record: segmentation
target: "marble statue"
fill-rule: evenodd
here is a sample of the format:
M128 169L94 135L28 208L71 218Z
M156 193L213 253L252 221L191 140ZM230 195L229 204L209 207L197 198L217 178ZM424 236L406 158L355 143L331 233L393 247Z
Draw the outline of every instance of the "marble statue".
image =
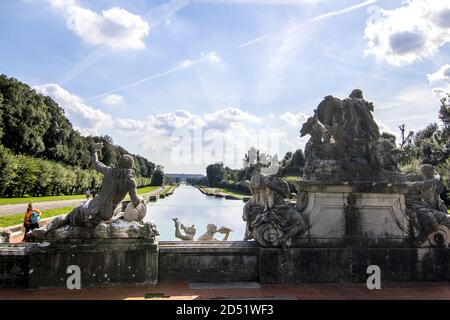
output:
M365 100L361 90L355 89L347 99L341 100L332 96L326 96L314 112L313 116L308 119L301 129L300 136L311 135L305 147L306 164L304 170L304 178L311 181L336 182L345 181L349 182L358 181L405 181L406 177L400 173L396 161L399 150L388 140L381 138L380 132L372 114L374 107L372 103Z
M448 247L450 240L450 216L447 212L447 208L440 196L444 189L444 186L432 165L425 164L421 166L421 175L413 178L415 180L419 179L419 181L414 181L411 190L406 194L405 198L407 211L411 221L416 238L419 244L423 244L429 241L433 244L444 244Z
M401 152L392 141L383 138L373 116L374 104L365 100L361 90L355 89L344 101L329 95L319 104L313 115L302 126L300 136L310 136L305 148L306 161L302 179L292 182L297 190L296 205L286 200L291 198L288 184L276 174L256 173L245 183L252 195L245 205L243 211L243 219L246 223L245 241L253 239L261 246L285 248L300 245L330 244L334 246L365 245L371 246L378 241L384 241L391 245L410 244L413 239L419 246L450 246L450 216L440 197L443 187L432 166L423 165L421 178L409 183L406 174L399 172L398 157Z
M146 206L143 200L137 195L137 184L135 179L133 170L134 160L132 156L126 154L121 156L116 167L108 167L98 160L97 152L101 150L103 144L97 143L93 149L91 157L91 161L92 165L96 170L104 175L103 184L101 190L97 196L87 201L75 208L65 218L56 218L45 227L33 230L29 236L35 239L86 238L107 238L146 237L153 238L158 235L155 226L150 223L143 223L142 221L146 214ZM128 193L131 200L124 212L121 212L119 206Z
M307 229L307 224L301 212L294 205L284 199L291 197L289 185L276 174L268 176L257 173L252 176L250 181L245 181L245 184L249 189L252 195L245 205L243 211L243 219L246 223L246 228L244 240L249 240L254 239L261 245L265 247L280 247L285 248L291 245L292 239L296 236L303 234Z
M175 225L175 237L181 240L186 241L190 241L194 240L194 237L196 233L196 229L194 225L189 226L191 227L187 227L177 218L173 218L172 220L174 221Z
M219 241L221 240L215 238L215 233L220 233L224 235L222 241L227 241L229 237L229 234L233 231L229 228L225 227L218 228L215 224L207 224L207 231L202 235L198 237L197 241ZM181 240L186 241L193 241L196 233L196 229L194 225L187 227L177 218L173 218L175 225L175 237Z
M207 231L196 240L201 241L220 241L220 239L216 239L214 236L217 233L225 234L223 239L221 239L223 241L227 241L229 236L229 234L233 231L230 229L225 227L217 228L217 226L213 224L208 224L207 227Z

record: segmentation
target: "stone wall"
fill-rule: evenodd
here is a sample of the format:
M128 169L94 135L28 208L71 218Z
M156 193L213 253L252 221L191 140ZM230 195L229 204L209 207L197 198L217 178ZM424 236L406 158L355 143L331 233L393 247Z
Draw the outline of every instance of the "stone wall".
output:
M29 261L25 251L25 247L21 246L20 247L4 244L0 246L0 288L7 288L28 287Z
M343 282L365 282L367 278L367 266L376 265L380 267L382 281L450 281L450 251L446 248L324 248L290 248L285 251L268 248L259 248L259 279L261 283Z
M169 280L208 281L257 281L258 277L257 264L258 259L257 254L257 248L253 242L241 242L237 241L229 242L160 242L159 265L159 277L160 281Z
M80 266L82 287L101 286L157 284L158 256L158 250L157 245L143 240L129 239L112 239L110 240L99 240L88 242L67 242L62 244L54 243L52 245L35 248L29 252L29 288L52 287L65 287L68 276L67 268L72 265Z
M42 245L12 245L0 247L0 287L65 287L68 276L66 272L68 265L78 265L81 270L82 287L98 286L141 285L155 284L159 281L258 281L262 283L276 283L365 282L367 278L367 267L372 264L381 267L381 281L401 281L405 282L418 281L450 281L450 250L446 248L371 248L363 247L347 248L299 247L285 249L256 247L255 242L162 242L158 245L132 240L106 240L96 243L81 243Z

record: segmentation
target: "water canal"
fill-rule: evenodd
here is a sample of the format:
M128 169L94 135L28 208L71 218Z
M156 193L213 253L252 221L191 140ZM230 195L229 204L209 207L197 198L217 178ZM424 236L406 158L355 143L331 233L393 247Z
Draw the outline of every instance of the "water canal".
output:
M223 226L227 227L233 230L228 239L230 241L239 241L243 239L245 228L245 224L242 219L242 212L244 204L243 200L231 200L203 195L197 188L190 186L182 185L175 189L173 195L159 200L156 202L150 202L145 220L155 223L160 234L160 241L182 241L175 238L175 230L172 218L178 218L187 226L194 224L197 230L195 240L205 232L207 224L214 224L219 228ZM224 238L222 234L217 233L215 238L220 239Z

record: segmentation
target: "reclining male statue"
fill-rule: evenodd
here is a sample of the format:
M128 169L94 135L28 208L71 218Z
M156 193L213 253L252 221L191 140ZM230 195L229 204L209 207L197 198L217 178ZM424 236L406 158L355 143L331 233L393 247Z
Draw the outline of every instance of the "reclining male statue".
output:
M101 223L111 221L120 217L115 215L115 209L123 200L128 193L131 199L131 202L140 214L136 215L135 221L141 221L145 215L146 210L144 202L137 194L137 184L134 178L134 173L133 169L134 160L132 156L127 154L121 156L116 167L108 167L98 160L97 152L101 150L103 144L97 143L94 148L91 156L92 164L96 170L104 175L103 185L99 194L94 198L73 209L65 218L57 218L48 224L46 228L37 229L32 235L39 236L43 231L46 233L67 225L78 227L84 227L92 230Z

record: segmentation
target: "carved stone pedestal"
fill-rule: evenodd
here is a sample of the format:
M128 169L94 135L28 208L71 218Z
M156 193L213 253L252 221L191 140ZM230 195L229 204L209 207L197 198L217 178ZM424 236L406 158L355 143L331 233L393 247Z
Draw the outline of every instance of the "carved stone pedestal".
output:
M103 286L156 284L158 280L158 244L144 239L93 239L91 240L64 240L64 243L53 242L47 246L43 244L31 250L28 255L29 261L29 288L52 287L65 287L68 278L72 273L67 274L67 268L72 265L79 267L81 272L81 287Z
M409 242L409 221L406 214L405 195L409 187L408 183L356 183L326 184L301 181L294 183L299 191L299 201L296 206L303 214L308 223L308 228L307 232L293 240L293 246L319 247L323 246L330 247L362 246L377 247L407 246Z

